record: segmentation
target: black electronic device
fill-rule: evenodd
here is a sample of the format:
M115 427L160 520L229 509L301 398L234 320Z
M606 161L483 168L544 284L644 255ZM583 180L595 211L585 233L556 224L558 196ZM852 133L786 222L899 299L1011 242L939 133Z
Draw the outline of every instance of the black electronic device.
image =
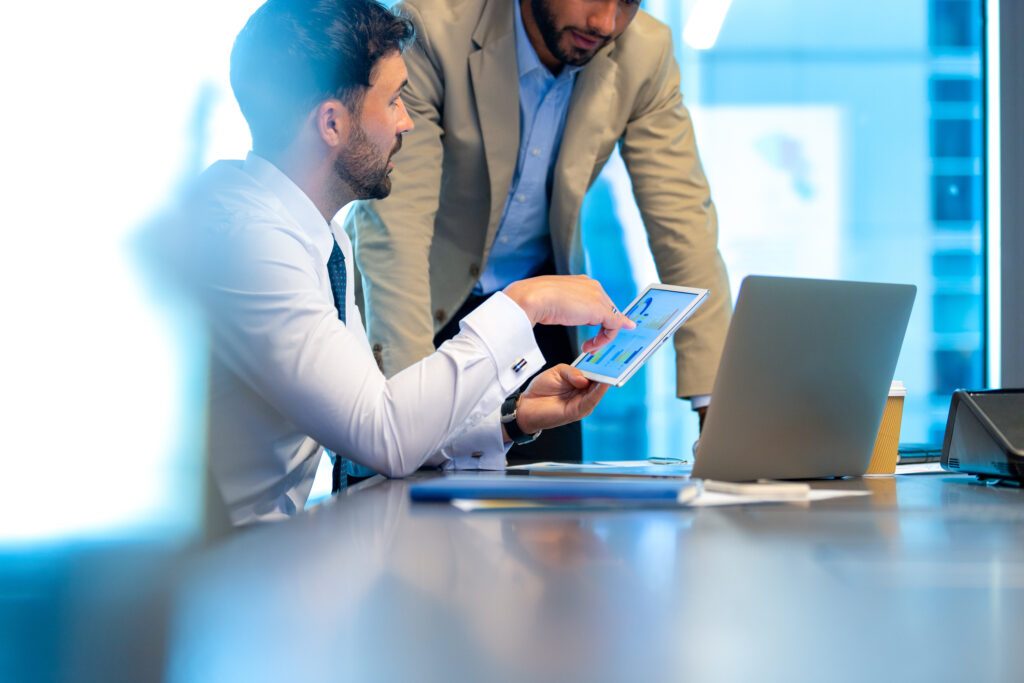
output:
M1011 480L1019 483L1024 481L1024 388L980 391L957 390L952 397L940 462L943 468L950 471L975 475L983 479Z
M907 443L901 442L898 446L898 464L919 464L937 462L941 461L942 449L942 444L922 443Z

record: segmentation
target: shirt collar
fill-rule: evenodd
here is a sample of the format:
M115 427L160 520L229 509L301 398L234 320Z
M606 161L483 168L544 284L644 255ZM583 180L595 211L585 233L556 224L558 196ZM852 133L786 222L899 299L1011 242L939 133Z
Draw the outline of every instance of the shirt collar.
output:
M515 23L515 38L518 67L518 74L520 79L537 69L541 69L544 75L551 78L555 77L541 62L527 34L523 20L520 0L513 0ZM565 65L561 73L566 73L568 78L574 75L584 67Z
M290 178L271 162L253 152L249 152L243 164L243 170L273 194L281 203L305 234L315 245L325 263L330 256L335 239L330 226L313 202Z

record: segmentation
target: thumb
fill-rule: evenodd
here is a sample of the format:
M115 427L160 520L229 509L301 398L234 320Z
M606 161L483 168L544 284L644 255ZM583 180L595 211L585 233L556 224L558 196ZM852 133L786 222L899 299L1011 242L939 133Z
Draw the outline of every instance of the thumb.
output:
M579 406L580 414L580 419L592 413L594 409L608 390L610 385L594 382L591 386L583 395Z
M585 390L590 386L591 382L579 369L566 364L558 366L559 372L562 378L573 387L579 390Z

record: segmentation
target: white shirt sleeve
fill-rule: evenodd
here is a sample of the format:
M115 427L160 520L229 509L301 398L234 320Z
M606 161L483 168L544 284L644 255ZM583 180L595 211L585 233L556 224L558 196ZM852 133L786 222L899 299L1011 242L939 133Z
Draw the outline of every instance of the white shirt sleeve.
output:
M533 374L543 363L543 358L539 357L539 365L533 365L534 360L518 355L518 349L524 348L524 340L516 338L515 327L509 327L508 321L526 317L519 306L502 293L498 293L460 322L460 336L473 336L489 348L494 357L516 359L498 368L498 378L480 405L498 405L489 415L478 409L462 428L453 433L438 455L430 460L449 469L476 469L499 470L505 468L507 451L511 444L505 444L501 435L500 406L506 396L515 391L522 383L522 374ZM525 360L527 365L516 371L518 360ZM526 373L526 367L534 367L530 373ZM528 334L533 338L532 327Z
M386 380L364 343L341 322L307 248L286 231L265 225L228 239L221 252L226 257L204 285L215 352L230 369L303 432L334 452L389 476L404 476L429 461L455 460L462 467L474 459L491 466L506 454L496 413L503 399L543 366L544 359L536 345L528 316L510 299L499 292L463 321L463 331L427 358Z
M496 409L491 414L452 437L432 460L449 470L503 470L507 465L506 456L511 443L505 444L502 437L500 418L500 410Z
M711 395L696 395L691 397L690 396L691 407L695 411L710 405L711 399Z

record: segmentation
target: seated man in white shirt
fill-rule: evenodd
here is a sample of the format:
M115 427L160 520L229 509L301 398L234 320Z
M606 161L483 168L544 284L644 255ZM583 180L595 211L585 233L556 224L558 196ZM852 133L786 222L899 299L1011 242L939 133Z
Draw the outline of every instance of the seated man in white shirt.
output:
M607 387L589 382L578 370L562 364L537 376L521 395L506 402L544 362L532 336L533 324L598 325L603 330L583 348L596 348L633 323L618 312L599 284L586 277L547 276L513 283L462 321L462 332L426 359L388 380L382 375L370 349L352 293L352 243L333 218L352 199L385 197L390 190L391 156L401 147L401 135L413 127L400 97L407 75L401 52L412 36L412 24L371 0L271 0L255 12L237 38L231 57L231 85L252 133L253 150L244 161L220 161L209 167L189 193L165 245L206 316L211 337L208 456L213 479L234 525L285 517L303 509L324 449L394 478L423 467L501 469L510 443L589 415Z

